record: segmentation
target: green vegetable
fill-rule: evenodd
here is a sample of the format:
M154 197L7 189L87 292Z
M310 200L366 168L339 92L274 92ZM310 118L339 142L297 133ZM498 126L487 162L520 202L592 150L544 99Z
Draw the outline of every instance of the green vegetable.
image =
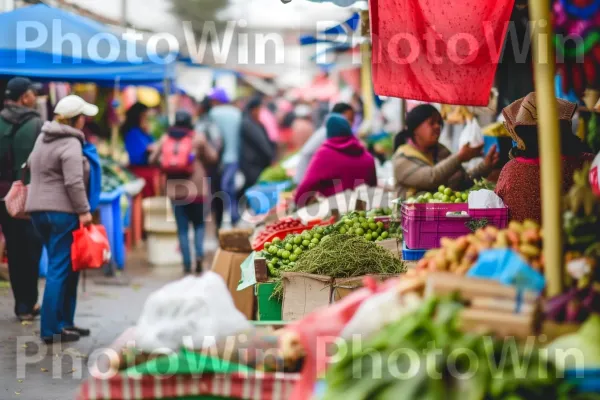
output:
M281 166L272 166L267 168L263 171L259 177L258 182L265 182L269 183L274 182L280 182L289 180L291 178L287 174L286 170Z

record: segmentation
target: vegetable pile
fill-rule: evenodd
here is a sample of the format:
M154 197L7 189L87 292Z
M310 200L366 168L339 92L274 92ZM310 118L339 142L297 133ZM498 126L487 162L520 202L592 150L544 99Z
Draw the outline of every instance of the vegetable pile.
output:
M100 162L102 170L102 192L111 192L126 183L133 181L137 179L135 175L125 168L122 167L116 162L110 158L104 157L100 157Z
M299 234L290 234L283 240L277 238L270 242L265 243L261 256L267 260L267 265L270 277L280 277L280 270L287 270L294 267L306 251L317 247L325 238L333 233L337 233L348 236L358 236L370 242L374 242L386 240L392 236L389 229L385 227L384 223L380 221L376 222L374 217L367 218L367 213L363 211L346 214L338 223L325 227L318 226Z
M335 278L343 278L361 276L371 274L393 275L406 272L406 268L403 262L397 258L388 250L362 237L352 236L345 234L333 233L320 239L320 244L314 243L305 254L300 253L301 255L297 262L290 262L280 270L273 268L269 265L269 271L278 277L280 272L299 272L327 276ZM273 297L282 299L283 289L280 281L273 292Z
M494 248L511 248L521 255L533 268L539 271L543 270L544 263L542 255L542 234L538 224L528 220L522 224L514 221L510 222L508 229L502 230L492 226L488 226L469 235L460 237L456 239L442 238L440 249L429 250L417 264L417 269L436 271L447 271L465 275L475 263L481 251Z
M272 183L286 181L290 179L286 171L281 165L274 166L268 167L263 171L259 177L258 182Z
M510 341L501 342L492 338L460 332L458 328L462 305L456 301L429 299L420 309L387 326L367 340L359 344L348 343L347 351L340 360L332 364L327 372L325 400L336 400L342 398L347 400L444 399L559 399L564 400L577 398L571 385L560 379L555 367L533 346L518 347Z
M304 227L304 225L300 219L288 217L280 220L271 224L266 225L262 231L256 235L254 242L254 247L256 247L266 240L272 235L278 232L289 229L300 228Z
M406 203L463 203L467 202L468 198L468 193L459 192L455 192L450 188L448 188L443 185L441 185L435 193L426 192L416 197L407 198Z

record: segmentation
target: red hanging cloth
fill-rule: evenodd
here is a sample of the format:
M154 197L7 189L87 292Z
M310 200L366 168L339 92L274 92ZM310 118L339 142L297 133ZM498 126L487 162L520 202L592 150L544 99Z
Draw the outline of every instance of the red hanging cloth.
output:
M376 94L381 95L448 104L487 106L490 92L515 0L370 0L371 31L373 43L372 59L374 87Z

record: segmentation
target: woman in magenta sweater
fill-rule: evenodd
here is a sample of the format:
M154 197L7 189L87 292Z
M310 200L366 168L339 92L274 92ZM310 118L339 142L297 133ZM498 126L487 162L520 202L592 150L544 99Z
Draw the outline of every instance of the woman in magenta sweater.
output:
M304 178L296 190L295 199L296 204L301 207L318 194L328 197L340 192L365 184L372 186L377 186L376 168L374 159L363 146L358 139L354 137L351 127L347 120L340 114L332 114L328 119L326 125L327 139L315 154L311 160Z

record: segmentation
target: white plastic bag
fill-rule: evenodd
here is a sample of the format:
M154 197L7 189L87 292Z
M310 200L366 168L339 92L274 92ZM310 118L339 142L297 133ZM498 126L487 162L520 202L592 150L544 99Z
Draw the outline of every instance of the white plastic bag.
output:
M467 144L471 147L475 148L484 145L484 139L481 127L474 117L472 120L468 122L463 130L460 135L459 144L459 149ZM482 160L482 158L476 158L462 165L468 170L473 168L477 166Z
M504 203L501 198L492 191L485 189L474 191L469 193L468 200L468 205L469 209L485 209L504 208L506 207Z
M372 296L363 302L356 312L353 317L344 328L340 335L342 339L350 340L355 335L360 335L363 337L367 337L380 330L386 325L397 320L418 308L422 301L416 293L412 292L402 295L397 291L392 289Z
M183 347L194 349L203 349L214 345L217 340L253 329L242 313L236 309L228 289L223 280L219 275L213 272L206 272L200 277L190 277L168 284L150 295L145 304L136 328L136 347L145 352L151 352L166 349L177 351Z

